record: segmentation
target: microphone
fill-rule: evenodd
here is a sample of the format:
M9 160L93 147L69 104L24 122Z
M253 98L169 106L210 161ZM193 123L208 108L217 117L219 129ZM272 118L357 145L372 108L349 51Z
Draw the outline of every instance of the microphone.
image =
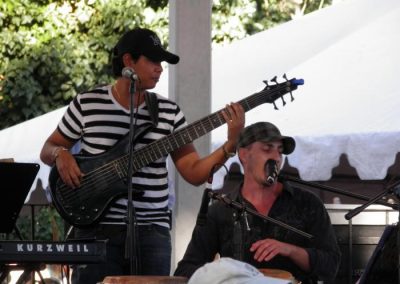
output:
M264 168L266 175L266 183L270 186L277 180L278 174L278 170L277 163L276 161L272 159L268 159L265 164Z
M122 70L122 77L127 78L133 81L134 81L138 80L138 76L137 75L133 69L129 67L124 67Z

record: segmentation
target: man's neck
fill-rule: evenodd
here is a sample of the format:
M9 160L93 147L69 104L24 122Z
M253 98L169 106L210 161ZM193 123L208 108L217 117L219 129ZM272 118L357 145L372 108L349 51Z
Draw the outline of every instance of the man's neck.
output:
M114 84L114 89L116 94L116 98L120 104L124 106L125 108L129 109L130 99L130 84L126 80L120 79ZM145 90L140 90L142 89L137 88L134 95L133 94L134 102L134 107L136 107L142 104L144 100Z
M263 185L256 183L244 182L241 192L243 197L247 200L262 214L267 215L275 201L281 193L283 187L281 183L277 182L270 186Z

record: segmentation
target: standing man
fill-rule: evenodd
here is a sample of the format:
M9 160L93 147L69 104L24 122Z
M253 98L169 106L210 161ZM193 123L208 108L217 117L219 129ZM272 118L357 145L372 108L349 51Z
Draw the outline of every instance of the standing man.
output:
M76 141L81 141L81 155L94 156L108 151L128 134L130 126L130 91L131 79L121 75L125 67L130 71L128 75L136 77L136 91L134 95L134 120L137 128L145 124L153 123L154 127L136 139L134 149L138 149L174 132L187 124L183 113L176 103L155 93L155 111L150 99L151 93L146 91L155 87L163 70L160 62L164 61L175 65L179 60L178 56L165 50L158 37L153 31L142 28L136 28L123 35L113 49L112 66L116 79L114 83L79 94L74 98L58 126L45 143L41 152L42 161L57 168L61 180L71 188L78 190L82 179L86 173L82 171L75 159L68 151ZM168 175L166 165L167 155L155 161L149 161L148 165L135 172L132 177L132 190L139 190L144 194L134 195L133 204L136 214L138 241L139 275L170 275L171 242L168 203ZM124 257L125 252L127 197L122 197L114 201L98 224L88 228L75 230L75 238L87 238L108 239L107 248L107 262L103 264L94 264L75 267L73 271L73 282L87 284L102 281L106 275L129 275L129 260ZM199 185L205 182L213 165L226 162L229 153L235 149L239 133L244 125L244 111L240 104L234 103L226 106L222 114L228 125L228 137L224 145L206 157L200 158L193 144L189 143L169 153L176 167L185 180L194 185Z
M313 194L296 187L286 182L279 182L276 177L283 162L283 154L291 154L295 148L295 141L292 137L282 136L278 128L273 124L266 122L258 122L247 127L241 132L237 146L238 155L244 169L244 179L242 184L227 196L232 200L238 202L263 215L273 218L312 235L314 239L308 239L296 233L255 216L240 212L221 201L212 204L209 209L206 221L197 224L183 259L179 263L174 275L190 277L200 267L209 262L213 261L217 253L222 257L228 257L246 262L258 268L273 268L289 271L295 278L303 283L317 283L320 279L326 283L332 283L340 264L340 253L329 216L322 202Z

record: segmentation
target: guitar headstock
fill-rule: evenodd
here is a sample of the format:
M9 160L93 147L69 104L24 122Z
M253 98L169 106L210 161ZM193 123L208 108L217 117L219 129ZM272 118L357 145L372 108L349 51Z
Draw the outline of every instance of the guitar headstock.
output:
M265 102L272 103L277 111L278 110L275 101L281 97L283 107L287 104L284 98L285 94L289 93L291 101L295 100L294 99L292 91L297 89L298 86L304 84L304 79L295 79L297 78L287 79L286 73L281 77L283 77L284 81L279 83L276 76L269 81L274 84L270 84L267 80L263 81L267 86L259 93L265 94L265 99L264 97Z

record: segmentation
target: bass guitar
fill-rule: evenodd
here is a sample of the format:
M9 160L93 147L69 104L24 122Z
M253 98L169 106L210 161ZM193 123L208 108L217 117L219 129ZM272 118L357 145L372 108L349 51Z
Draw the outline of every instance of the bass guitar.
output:
M123 196L127 196L127 175L129 155L129 135L127 135L108 151L100 155L92 156L74 155L81 170L85 174L82 179L80 187L74 189L63 183L55 166L51 169L49 177L50 192L54 206L62 218L70 224L79 228L86 227L98 223L107 210L106 210L114 200ZM134 151L132 165L134 173L141 168L204 135L225 123L221 110L207 116L139 149ZM267 86L261 91L239 101L246 112L264 103L272 103L277 110L276 101L279 97L285 105L284 95L290 93L291 100L294 100L291 92L304 83L303 79L294 78L289 80L284 75L285 81L279 84L274 77L272 86L265 81ZM153 126L149 123L137 128L133 143Z

